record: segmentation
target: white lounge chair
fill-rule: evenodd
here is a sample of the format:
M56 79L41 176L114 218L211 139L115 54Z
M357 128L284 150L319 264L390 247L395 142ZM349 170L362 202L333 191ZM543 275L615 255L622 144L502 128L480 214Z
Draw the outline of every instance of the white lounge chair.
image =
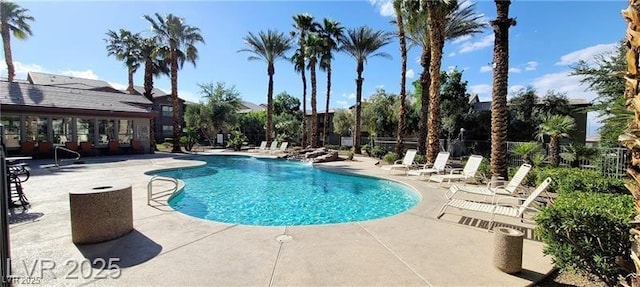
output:
M397 160L394 164L381 167L384 169L389 170L390 173L394 171L395 170L400 169L405 170L405 174L409 169L410 167L414 165L414 159L416 155L417 151L414 149L409 149L405 154L403 160Z
M439 152L433 164L426 164L420 169L407 171L409 175L414 175L421 176L425 175L438 174L444 172L447 165L448 159L451 153L447 152Z
M267 141L262 141L259 147L257 147L248 151L251 153L258 153L266 151Z
M286 150L288 146L288 142L282 142L279 149L274 150L270 151L271 154L275 154L286 153Z
M526 199L517 197L505 196L498 199L495 204L486 203L482 203L460 199L453 199L444 204L441 209L437 218L441 218L445 213L445 209L448 207L452 207L461 210L465 210L491 214L490 223L488 229L489 231L493 227L495 215L500 215L508 217L521 218L521 223L524 219L524 215L526 211L538 212L539 210L530 206L533 201L544 191L545 191L551 182L551 178L546 178ZM514 204L513 200L519 200L523 204ZM512 203L502 203L505 201L508 201Z
M273 140L275 141L272 141L270 146L269 148L264 150L264 153L271 153L272 151L276 151L278 146L277 145L277 141Z
M492 203L495 202L496 195L516 195L518 189L525 178L531 169L531 165L527 164L522 164L516 173L509 182L501 181L508 184L500 186L494 187L490 187L491 181L487 187L471 186L460 186L453 184L449 189L445 196L449 199L453 198L456 194L465 193L480 195L484 196L486 202L486 197L492 196Z
M467 179L474 178L477 171L483 159L483 157L479 155L472 155L468 160L463 169L452 169L450 174L441 175L437 174L430 177L428 180L438 182L441 184L447 179L450 184L452 180L462 180L466 181Z

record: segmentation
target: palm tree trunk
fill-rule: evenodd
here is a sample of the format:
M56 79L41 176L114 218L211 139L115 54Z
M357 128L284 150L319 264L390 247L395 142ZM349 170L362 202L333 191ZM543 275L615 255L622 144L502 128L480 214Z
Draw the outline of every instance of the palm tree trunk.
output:
M407 60L407 56L406 41L403 23L402 13L397 13L401 11L397 11L396 16L396 20L398 28L398 33L400 45L401 59L401 69L400 92L400 99L399 116L397 132L396 147L395 152L399 155L403 153L404 145L405 122L406 114L406 80Z
M266 138L267 142L271 142L272 137L273 123L273 76L275 72L274 64L270 63L268 65L268 72L269 80L268 84L267 107Z
M506 179L508 175L507 170L507 149L506 145L508 122L507 93L509 56L508 49L509 45L508 30L510 26L514 24L513 19L508 18L508 13L510 2L509 0L495 0L497 11L497 15L496 20L490 22L494 29L495 36L494 45L494 56L493 61L495 65L493 73L493 88L491 110L491 174Z
M441 19L431 19L432 23L430 26L429 32L431 52L430 67L431 83L429 89L429 106L427 146L426 162L433 163L440 150L439 140L440 126L440 83L441 75L440 73L443 47L444 47L444 21L438 21Z
M303 110L302 127L301 144L303 148L307 146L307 126L306 121L307 123L306 106L306 94L307 90L306 77L305 69L303 68L301 71L301 75L303 84L303 91L302 104ZM303 66L304 67L304 63Z
M355 120L355 131L353 135L354 139L353 138L354 152L356 154L361 154L360 138L361 130L361 110L362 88L363 80L362 75L364 64L362 61L358 61L357 66L356 92L356 103L355 107L356 111Z
M4 53L5 57L5 62L7 66L7 70L8 72L7 76L9 82L13 82L13 80L15 76L15 68L13 64L11 48L10 43L10 32L7 24L2 23L2 29L0 33L2 37Z
M316 61L311 60L310 63L311 85L311 106L312 110L311 127L311 146L314 148L318 147L318 125L317 108L316 91L317 93L316 80Z
M418 134L418 142L417 153L422 155L426 155L427 122L429 102L429 90L431 78L429 71L429 65L431 60L430 53L430 49L426 48L423 48L420 62L423 69L420 79L421 87L421 105L419 113Z
M154 68L151 60L147 59L145 62L144 85L144 91L145 89L144 95L149 101L153 102L153 93L152 95L153 87L153 72ZM154 153L156 149L155 132L155 119L153 116L150 120L150 127L149 132L150 138L149 143L150 141L150 153Z
M173 145L172 152L182 152L180 145L180 137L181 133L180 128L181 124L180 123L181 118L180 115L180 108L178 98L178 89L177 85L178 69L178 65L176 49L172 47L171 52L171 94L173 110Z
M549 147L551 154L550 161L550 165L555 167L558 166L559 158L559 141L558 137L554 136L551 136L550 139Z
M133 67L128 67L128 85L127 92L128 90L129 94L133 94L135 93L134 86L134 70L131 68Z
M328 135L329 129L328 131L329 121L329 110L330 102L331 80L331 64L329 61L327 64L327 85L326 102L324 118L323 131L323 144L325 147L328 143Z

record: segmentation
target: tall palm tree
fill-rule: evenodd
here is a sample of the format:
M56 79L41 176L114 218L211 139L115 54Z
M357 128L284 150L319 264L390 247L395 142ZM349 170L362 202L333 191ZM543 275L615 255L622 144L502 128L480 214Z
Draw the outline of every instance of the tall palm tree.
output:
M131 94L135 94L134 85L134 74L140 66L140 48L141 38L139 33L133 33L125 29L121 29L117 31L109 30L106 34L108 38L104 39L107 44L106 48L109 56L115 56L116 59L124 63L128 70L128 86L127 91Z
M545 136L549 136L549 147L551 155L550 158L550 165L557 166L559 162L559 155L560 151L559 140L565 137L569 137L569 133L576 129L575 121L571 116L557 115L548 115L539 126L537 135L539 139L543 140Z
M268 30L267 32L261 31L256 35L251 32L243 38L247 47L238 51L239 52L247 52L251 54L248 58L248 60L261 60L267 63L267 73L269 77L267 99L267 115L266 140L271 142L273 127L273 76L275 73L275 61L279 59L286 59L285 53L292 47L292 39L275 30Z
M165 75L170 76L170 71L169 64L165 59L166 57L162 55L167 50L162 50L158 43L157 38L152 37L150 38L141 38L138 44L139 46L139 62L144 64L144 91L143 95L150 101L153 101L153 80L154 76ZM150 118L150 150L152 154L156 150L155 133L155 122L154 118Z
M294 65L294 69L301 74L301 77L303 85L303 90L302 101L303 113L301 137L301 143L304 148L306 145L306 138L307 134L306 129L306 93L307 87L305 71L306 64L305 47L305 41L308 33L312 32L314 27L313 23L314 17L308 14L298 14L293 16L294 23L293 26L296 30L291 33L294 37L298 36L298 46L296 52L292 58Z
M195 45L204 41L199 28L185 24L185 20L170 13L164 17L155 12L155 19L148 15L143 17L151 23L153 31L163 49L167 50L167 59L170 65L171 92L173 111L173 147L172 152L181 152L180 143L181 128L180 105L178 99L178 69L184 66L185 61L190 61L195 67L198 56L198 51Z
M420 6L418 1L408 1L404 3L406 7L403 11L407 36L410 42L410 47L417 46L422 49L420 60L422 71L420 79L421 88L421 100L418 145L418 151L421 155L426 153L427 121L429 102L429 94L431 79L429 70L429 66L431 61L431 51L430 40L428 30L428 15L427 10ZM482 15L477 13L475 4L465 5L461 2L445 17L445 40L450 40L465 36L479 33L488 26L481 22Z
M355 60L357 65L356 70L357 75L356 82L356 105L354 141L354 153L361 154L360 138L361 126L361 116L362 86L364 79L361 77L364 70L364 65L369 57L374 57L391 58L390 54L383 52L378 52L379 49L391 42L392 34L384 31L373 31L370 27L363 26L355 29L348 29L346 37L342 40L343 50Z
M317 87L316 66L325 49L325 41L316 33L309 33L305 42L305 54L308 59L308 67L310 71L311 81L311 110L312 108L310 143L313 148L318 147L318 126L317 103Z
M395 24L398 26L398 35L400 47L401 61L400 93L400 100L399 115L397 133L396 146L395 150L396 154L402 154L404 146L405 120L406 116L406 81L407 59L407 49L404 25L403 12L404 0L394 0L393 4L396 16Z
M16 39L23 40L32 35L32 32L30 26L27 22L36 20L31 16L26 14L29 10L21 7L18 5L12 2L0 0L0 34L2 38L5 60L7 67L8 76L8 81L12 82L15 76L15 68L13 64L12 54L10 41L11 33Z
M495 36L493 58L494 67L493 74L493 87L491 109L491 172L492 177L498 177L507 178L508 173L506 140L507 138L507 130L509 123L508 117L507 98L509 55L509 38L508 31L510 27L516 25L515 19L508 17L510 0L495 0L497 11L497 16L495 20L489 21L493 28ZM554 156L556 161L558 158Z
M344 27L341 26L339 22L330 19L324 18L321 26L320 24L319 32L324 41L324 47L319 67L327 73L327 82L326 101L324 118L323 129L323 140L324 146L328 144L329 111L330 102L331 86L332 69L333 51L340 51L341 48L339 44L344 37Z

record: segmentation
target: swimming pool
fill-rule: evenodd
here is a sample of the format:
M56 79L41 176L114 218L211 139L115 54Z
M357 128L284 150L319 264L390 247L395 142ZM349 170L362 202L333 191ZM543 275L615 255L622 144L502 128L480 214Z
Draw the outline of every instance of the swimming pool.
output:
M185 182L185 188L168 202L176 210L195 217L221 222L251 225L276 226L307 225L352 222L380 218L398 214L415 206L420 200L417 194L407 187L392 181L361 176L341 174L318 169L307 163L240 156L204 156L196 159L208 162L205 166L196 168L162 171L154 174L181 179Z

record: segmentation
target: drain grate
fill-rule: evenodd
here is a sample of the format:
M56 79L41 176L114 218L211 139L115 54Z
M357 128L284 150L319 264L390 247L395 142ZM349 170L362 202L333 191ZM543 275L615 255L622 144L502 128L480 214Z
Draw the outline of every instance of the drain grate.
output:
M292 236L285 234L281 234L283 235L279 235L275 238L277 242L283 243L288 242L292 240Z

